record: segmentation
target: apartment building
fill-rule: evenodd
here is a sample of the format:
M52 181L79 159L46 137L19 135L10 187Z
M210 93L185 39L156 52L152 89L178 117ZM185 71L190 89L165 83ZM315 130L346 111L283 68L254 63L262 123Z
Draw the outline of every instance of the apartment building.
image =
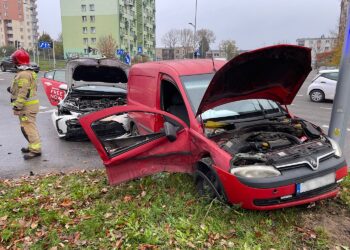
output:
M64 0L60 0L61 6L62 30L65 56L90 56L99 57L98 52L93 52L89 55L88 47L97 48L97 44L100 37L111 35L116 41L119 49L129 53L132 57L140 53L148 56L152 59L155 59L155 31L156 27L155 22L155 0Z
M30 50L34 48L39 36L38 32L38 28L37 7L36 0L0 0L0 46L13 46L22 47L26 49L26 50Z
M330 52L336 45L336 41L337 39L333 37L327 37L323 35L321 37L317 38L303 38L297 39L297 45L306 47L311 48L312 52L312 64L315 65L317 60L317 54L323 53L326 52Z

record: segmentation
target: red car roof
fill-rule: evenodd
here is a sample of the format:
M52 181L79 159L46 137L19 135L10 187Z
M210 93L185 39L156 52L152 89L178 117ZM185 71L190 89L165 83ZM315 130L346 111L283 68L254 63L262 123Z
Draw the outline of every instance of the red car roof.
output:
M189 59L185 60L178 60L151 62L139 64L134 65L131 70L134 70L138 72L146 70L149 74L149 70L153 70L157 69L162 66L166 66L171 68L177 72L180 76L184 75L205 74L210 73L214 73L222 67L226 62L222 60L214 60L215 69L214 71L213 62L211 59Z

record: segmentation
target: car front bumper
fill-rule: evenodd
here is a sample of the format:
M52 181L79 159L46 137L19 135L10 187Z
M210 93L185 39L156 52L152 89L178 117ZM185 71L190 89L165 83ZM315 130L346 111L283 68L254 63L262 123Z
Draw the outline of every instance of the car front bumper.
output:
M260 179L257 183L253 181L242 180L225 171L220 168L216 167L215 168L222 183L228 202L234 204L240 204L244 209L261 210L271 210L300 205L309 203L328 198L335 197L339 190L339 182L348 175L348 168L344 159L336 159L328 162L328 166L324 165L320 171L312 171L311 169L309 174L303 173L299 173L299 175L294 175L290 173L282 173L281 177L264 183ZM330 174L331 173L335 173L335 182L329 185L324 186L302 193L298 193L297 187L300 183ZM300 172L300 169L294 169L296 173Z

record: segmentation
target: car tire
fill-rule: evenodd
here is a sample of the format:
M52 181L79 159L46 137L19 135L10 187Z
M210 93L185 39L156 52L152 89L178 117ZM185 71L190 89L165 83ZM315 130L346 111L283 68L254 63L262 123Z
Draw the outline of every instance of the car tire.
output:
M323 91L321 90L315 89L317 90L312 90L309 95L310 95L310 100L313 102L323 102L325 99L325 95Z
M6 70L5 66L3 65L1 65L0 68L2 72L5 72Z
M222 200L222 196L219 192L218 190L220 190L218 181L215 175L210 171L206 173L201 172L203 171L197 170L195 173L195 186L197 191L200 196L212 200L216 198L220 200Z

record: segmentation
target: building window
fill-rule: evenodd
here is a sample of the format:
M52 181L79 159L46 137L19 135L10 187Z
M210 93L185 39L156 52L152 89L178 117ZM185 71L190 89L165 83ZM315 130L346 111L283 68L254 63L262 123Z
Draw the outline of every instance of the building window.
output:
M95 5L94 4L91 4L89 5L90 11L95 11Z
M96 33L96 28L95 27L91 27L90 30L91 33L94 34Z
M88 32L88 31L87 27L83 27L83 34L87 34Z
M83 23L87 22L87 17L86 16L82 16L82 21Z
M91 38L91 42L92 44L96 44L97 40L96 38Z
M325 47L325 51L329 51L330 48L329 47Z
M81 10L82 12L86 12L86 5L81 5Z
M86 45L88 45L88 38L83 38L83 43Z
M90 22L93 23L95 22L95 16L90 16Z

